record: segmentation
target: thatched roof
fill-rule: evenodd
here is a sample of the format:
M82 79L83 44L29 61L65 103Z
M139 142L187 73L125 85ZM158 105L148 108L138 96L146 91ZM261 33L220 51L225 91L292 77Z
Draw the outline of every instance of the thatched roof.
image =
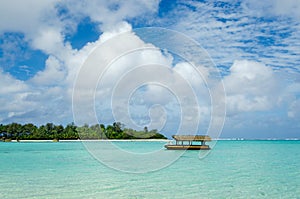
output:
M173 135L172 137L177 141L211 141L211 138L209 136L205 135Z

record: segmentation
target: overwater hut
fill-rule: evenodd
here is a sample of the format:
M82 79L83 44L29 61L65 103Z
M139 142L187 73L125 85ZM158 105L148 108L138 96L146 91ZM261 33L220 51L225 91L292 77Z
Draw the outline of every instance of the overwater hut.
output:
M210 148L208 144L207 146L205 142L211 141L211 139L209 136L205 135L173 135L172 137L174 138L175 142L175 144L169 144L165 145L165 148L172 150L209 150Z

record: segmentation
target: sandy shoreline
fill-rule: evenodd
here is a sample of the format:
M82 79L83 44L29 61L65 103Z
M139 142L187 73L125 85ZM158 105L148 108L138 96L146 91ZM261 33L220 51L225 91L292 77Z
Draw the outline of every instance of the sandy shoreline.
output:
M112 140L59 140L59 142L168 142L172 140L164 139L134 139L126 140L114 139ZM55 142L52 140L19 140L19 142L51 142ZM17 142L16 140L12 140L11 142Z
M117 139L114 139L110 140L59 140L59 142L169 142L174 140L166 139L131 139L127 140ZM222 139L222 138L220 139L215 139L212 141L285 141L299 141L300 139L298 138L279 139L239 139L229 138ZM19 142L35 142L39 143L48 142L56 142L52 140L19 140ZM15 140L11 140L11 142L18 142Z

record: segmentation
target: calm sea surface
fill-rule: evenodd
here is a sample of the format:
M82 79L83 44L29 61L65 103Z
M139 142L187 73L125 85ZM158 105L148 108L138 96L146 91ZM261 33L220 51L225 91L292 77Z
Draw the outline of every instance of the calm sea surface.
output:
M78 198L300 198L300 141L218 141L216 145L205 158L199 159L199 151L186 151L179 159L169 166L154 172L140 174L126 173L109 168L98 161L89 153L81 142L37 143L0 143L0 198ZM164 146L165 142L118 142L117 145L125 150L136 151L151 151ZM174 151L171 153L180 153Z

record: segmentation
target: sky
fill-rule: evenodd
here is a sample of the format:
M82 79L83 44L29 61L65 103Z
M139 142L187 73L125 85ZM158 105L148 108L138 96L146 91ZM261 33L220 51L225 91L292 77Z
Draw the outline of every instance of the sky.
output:
M96 123L88 109L96 110L97 122L107 124L117 121L123 122L125 126L141 128L145 126L156 128L169 137L177 131L189 132L192 125L197 126L196 133L205 134L216 122L222 138L300 138L300 0L269 0L265 1L251 0L225 0L221 1L139 0L118 1L86 0L79 1L71 0L13 0L0 2L0 123L6 124L10 122L43 124L50 122L65 125L74 121L89 123ZM192 63L166 48L184 40L194 41L204 50L200 53L207 54L220 76L216 78L211 76L211 68L200 66L193 67ZM146 27L164 28L175 34L183 34L187 39L182 37L166 38L167 42L157 40L141 31ZM105 60L119 57L106 68ZM127 54L121 54L129 49L141 49ZM93 102L86 100L86 96L93 96ZM106 46L109 51L96 50ZM95 88L89 82L98 83ZM98 77L102 70L104 76ZM124 33L127 37L118 37ZM89 72L84 72L89 66ZM181 126L181 120L186 121Z

